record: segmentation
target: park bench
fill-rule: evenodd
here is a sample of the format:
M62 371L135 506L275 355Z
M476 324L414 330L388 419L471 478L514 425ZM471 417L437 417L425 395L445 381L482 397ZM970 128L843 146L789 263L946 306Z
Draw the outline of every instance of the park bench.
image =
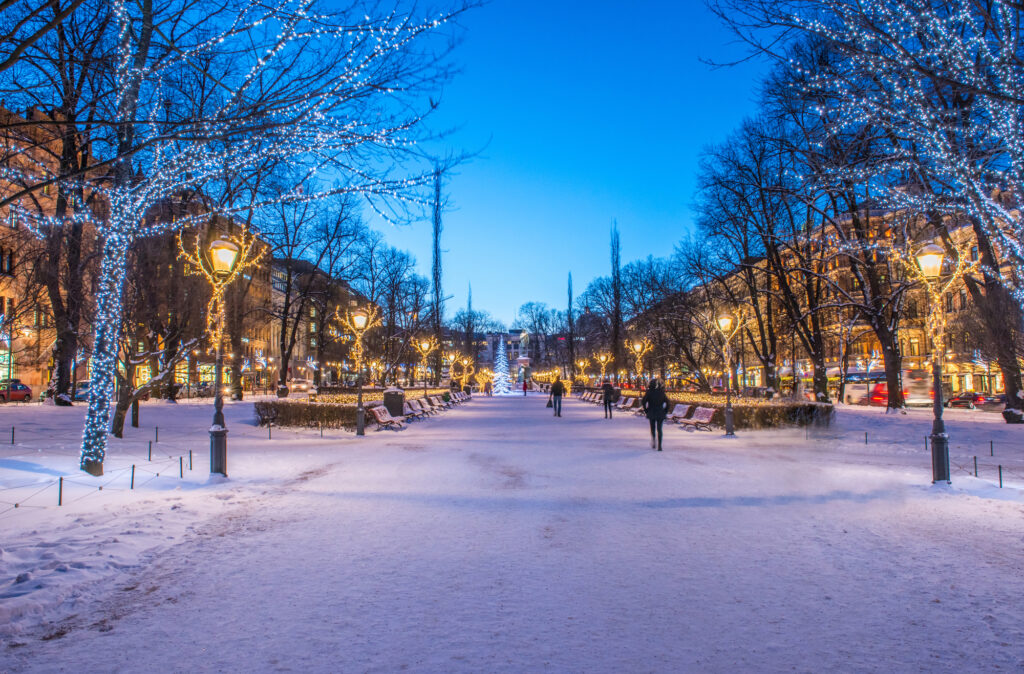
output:
M405 401L403 408L403 414L408 419L420 419L425 417L426 413L420 408L412 406L412 401Z
M676 404L667 417L669 421L678 423L686 418L692 407L692 405L684 404Z
M451 407L453 403L447 402L437 396L432 396L428 398L431 403L436 407L440 409L446 409Z
M386 407L380 405L369 409L377 424L377 430L384 428L391 428L397 430L403 428L403 422L407 419L403 416L395 417L390 414Z
M628 397L616 408L620 411L627 411L636 408L636 403L638 402L638 398L634 397Z
M430 415L434 413L433 408L423 399L411 399L409 402L412 407L419 410L425 415Z
M691 418L679 420L678 423L683 426L691 426L698 431L703 428L710 431L712 424L711 420L715 410L712 408L697 407Z

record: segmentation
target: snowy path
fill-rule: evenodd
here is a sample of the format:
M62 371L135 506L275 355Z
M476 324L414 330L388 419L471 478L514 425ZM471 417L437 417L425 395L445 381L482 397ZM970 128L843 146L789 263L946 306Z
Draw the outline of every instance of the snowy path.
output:
M49 631L47 641L27 637L0 653L0 671L366 671L479 672L882 671L1019 671L1024 665L1024 511L1021 504L931 487L918 469L844 463L812 442L794 453L669 428L663 453L649 450L643 421L631 417L604 421L599 408L569 400L562 419L552 419L541 398L482 399L399 433L370 433L281 486L234 495L231 508L197 522L197 528L148 564L107 584L97 600Z

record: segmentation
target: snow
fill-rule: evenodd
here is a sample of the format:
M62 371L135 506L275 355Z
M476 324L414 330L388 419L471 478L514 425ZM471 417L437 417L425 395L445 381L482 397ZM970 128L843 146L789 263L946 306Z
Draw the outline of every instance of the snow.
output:
M646 421L628 414L604 421L601 407L566 398L562 419L545 410L546 395L476 399L397 433L352 434L275 428L272 441L253 421L251 401L226 403L229 479L208 476L210 401L142 404L142 427L111 443L105 477L74 472L83 406L0 405L0 427L17 425L16 444L0 449L0 505L21 498L25 506L0 513L0 671L220 671L294 669L313 671L823 671L1019 671L1024 664L1024 627L1018 600L1024 593L1024 455L1018 426L1006 425L998 414L956 409L946 413L954 484L931 485L928 410L886 416L881 409L842 407L831 429L743 432L729 442L719 434L666 428L664 452L651 451ZM65 474L65 506L56 507L56 487L27 496ZM160 427L152 463L146 460L155 425ZM1006 489L997 487L998 465L1003 466ZM967 476L977 455L981 477ZM126 482L136 465L135 490Z

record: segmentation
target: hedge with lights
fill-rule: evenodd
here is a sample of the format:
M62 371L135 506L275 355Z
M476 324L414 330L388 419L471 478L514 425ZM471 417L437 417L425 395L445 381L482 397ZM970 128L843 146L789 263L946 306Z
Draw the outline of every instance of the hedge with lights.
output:
M255 413L259 426L265 426L272 423L274 426L339 428L354 431L356 424L356 394L347 394L340 395L319 396L316 401L278 399L254 402ZM363 392L364 407L368 409L382 404L383 391ZM447 403L451 392L446 389L428 389L428 395L443 397ZM408 398L422 398L422 389Z
M733 398L734 422L737 429L755 430L794 426L821 425L826 426L830 424L835 411L831 404L781 399L770 400L750 398ZM724 426L724 410L726 406L724 396L698 393L671 392L666 395L671 402L716 409L711 423ZM634 390L622 390L621 395L628 397L640 397L644 393Z

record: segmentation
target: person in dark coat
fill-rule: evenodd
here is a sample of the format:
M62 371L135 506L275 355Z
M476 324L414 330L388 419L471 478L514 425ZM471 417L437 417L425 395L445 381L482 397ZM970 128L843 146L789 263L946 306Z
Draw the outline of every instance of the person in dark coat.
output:
M565 392L565 385L557 378L556 378L550 389L551 399L553 404L554 416L561 417L562 399Z
M525 397L527 396L527 392L528 386L526 380L524 379L522 390L523 390L523 396Z
M651 435L651 448L657 447L658 452L662 450L663 423L667 415L669 403L663 387L659 380L652 379L642 400L642 407L650 423Z
M612 419L612 405L615 393L614 389L609 380L605 380L602 386L603 400L605 418Z

